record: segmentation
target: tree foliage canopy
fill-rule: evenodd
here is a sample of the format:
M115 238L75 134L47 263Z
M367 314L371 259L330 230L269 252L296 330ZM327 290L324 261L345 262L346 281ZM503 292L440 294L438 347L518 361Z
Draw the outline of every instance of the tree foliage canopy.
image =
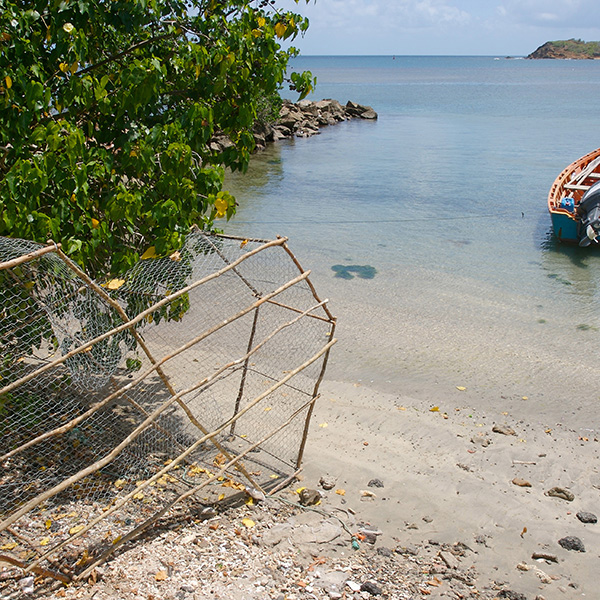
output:
M42 241L52 238L95 276L119 273L130 267L151 246L159 256L177 248L192 223L211 225L216 217L230 217L235 211L235 199L222 189L224 168L246 169L254 143L252 128L260 103L280 89L295 49L284 50L280 43L304 32L309 24L301 15L279 9L273 0L0 0L0 234ZM313 85L310 73L292 73L292 86L305 96ZM217 135L227 135L232 145L219 151L210 142Z

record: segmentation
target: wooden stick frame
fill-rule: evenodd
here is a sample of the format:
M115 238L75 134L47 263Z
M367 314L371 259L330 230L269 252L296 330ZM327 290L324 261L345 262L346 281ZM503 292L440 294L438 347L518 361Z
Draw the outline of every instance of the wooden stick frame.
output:
M50 557L79 537L83 536L98 523L123 506L137 493L176 467L207 441L212 443L228 460L217 475L185 492L116 543L76 578L81 579L125 541L133 538L160 518L176 504L184 500L232 467L241 473L253 488L264 492L245 469L240 459L272 437L299 416L306 412L299 451L295 462L298 473L304 452L310 419L324 374L331 347L338 341L333 337L336 321L327 308L327 300L320 300L309 278L310 271L304 271L286 244L287 238L279 237L275 240L267 240L220 235L222 239L240 240L261 244L234 260L229 260L215 244L211 244L224 263L224 267L167 296L130 319L121 306L62 252L59 245L52 242L47 246L13 260L0 263L0 270L9 269L53 252L90 288L121 316L122 324L54 359L1 389L0 396L13 390L50 369L58 367L70 358L123 331L129 330L150 362L150 366L125 385L93 405L82 414L54 430L42 434L0 457L3 461L35 445L74 429L78 424L120 396L127 398L128 392L156 371L171 396L150 413L140 406L136 406L143 418L142 422L105 456L27 502L0 523L0 531L6 530L28 512L80 480L106 466L140 435L150 427L160 427L156 421L172 404L177 404L200 433L200 437L185 449L178 444L181 451L175 459L129 493L119 499L101 515L92 520L81 530L45 552L24 569L28 572L40 572L40 563L45 560L52 562ZM195 337L159 360L154 357L135 326L155 311L194 289L228 272L232 270L258 299L250 305ZM244 392L245 377L250 358L283 329L306 317L331 323L330 341L310 358L278 380L265 391L240 408ZM216 438L227 429L234 433L236 423L250 410L317 360L322 360L320 371L312 392L309 399L286 420L258 442L252 444L236 455L232 455ZM219 367L216 371L183 390L176 392L162 367L166 363L224 327L248 314L254 310L253 322L246 354ZM212 386L225 373L240 368L243 372L233 415L212 431L202 425L183 400L185 396ZM261 295L235 268L262 250L278 246L283 248L299 271L299 275L268 294ZM262 340L254 342L260 306L267 303L298 313L294 318L278 326ZM305 280L317 304L303 311L276 301L275 296ZM314 313L316 309L324 310L326 317Z

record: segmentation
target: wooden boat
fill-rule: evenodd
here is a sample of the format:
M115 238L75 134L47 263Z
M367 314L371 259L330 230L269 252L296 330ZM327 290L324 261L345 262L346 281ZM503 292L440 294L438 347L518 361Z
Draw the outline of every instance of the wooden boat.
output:
M555 180L548 195L548 209L551 216L554 233L561 242L576 243L582 246L587 246L593 242L600 243L600 147L575 161L565 168Z

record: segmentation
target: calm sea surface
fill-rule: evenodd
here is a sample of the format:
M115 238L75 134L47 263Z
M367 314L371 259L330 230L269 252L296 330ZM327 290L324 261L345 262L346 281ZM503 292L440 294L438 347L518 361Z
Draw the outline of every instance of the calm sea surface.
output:
M314 138L280 142L254 158L247 174L228 176L227 186L240 202L237 217L224 228L229 233L270 238L278 234L288 236L292 248L339 319L339 347L333 352L329 377L357 381L423 398L456 394L456 386L466 386L470 402L502 400L517 412L524 402L535 402L550 419L567 413L578 422L600 399L600 252L560 246L553 239L545 200L554 178L568 163L600 145L600 61L538 61L489 57L299 57L292 65L297 70L310 70L319 78L313 99L331 98L368 104L379 113L377 122L355 120L327 128ZM353 279L339 278L340 266L374 267L376 274L370 279L358 277L370 271L348 270Z

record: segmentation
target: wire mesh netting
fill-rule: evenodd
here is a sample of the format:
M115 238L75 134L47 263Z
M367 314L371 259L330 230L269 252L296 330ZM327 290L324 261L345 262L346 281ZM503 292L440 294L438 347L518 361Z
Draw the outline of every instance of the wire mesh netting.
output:
M282 238L270 241L235 238L196 231L189 234L181 250L165 258L143 260L122 277L96 285L55 245L46 246L22 240L0 239L0 558L19 568L68 580L85 576L115 549L161 519L170 518L185 504L187 510L206 510L206 506L240 493L266 494L290 479L300 465L310 416L332 343L335 321Z

